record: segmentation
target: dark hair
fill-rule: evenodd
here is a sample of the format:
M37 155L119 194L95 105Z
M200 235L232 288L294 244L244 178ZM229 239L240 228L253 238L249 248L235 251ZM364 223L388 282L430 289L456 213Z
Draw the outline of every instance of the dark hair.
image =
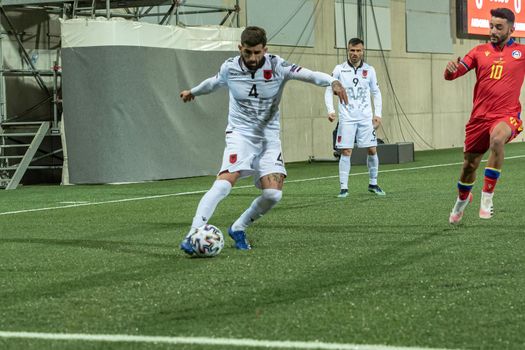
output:
M360 44L364 45L364 41L362 39L355 37L357 38L352 38L348 41L348 45L355 46Z
M266 33L264 29L259 27L254 26L250 26L245 28L241 35L241 44L252 47L261 44L264 48L267 42Z
M507 8L495 8L490 11L491 15L498 18L506 19L509 24L513 25L515 21L515 16L512 10L511 10Z

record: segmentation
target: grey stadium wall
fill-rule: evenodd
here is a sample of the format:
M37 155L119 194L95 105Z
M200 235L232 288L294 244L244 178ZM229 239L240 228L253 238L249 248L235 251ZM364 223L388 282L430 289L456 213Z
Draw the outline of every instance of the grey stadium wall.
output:
M239 28L209 27L183 28L125 21L98 19L92 20L81 19L62 21L62 48L64 126L68 158L69 182L75 184L135 182L215 174L220 166L224 144L224 130L227 122L228 94L226 88L209 95L197 97L192 103L183 103L179 97L179 92L194 86L203 80L216 74L225 59L237 54L236 48L240 35Z

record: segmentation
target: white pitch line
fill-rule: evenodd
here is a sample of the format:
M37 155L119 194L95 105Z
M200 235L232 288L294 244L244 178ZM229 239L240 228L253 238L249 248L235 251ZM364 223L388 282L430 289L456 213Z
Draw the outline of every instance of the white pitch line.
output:
M87 201L63 201L58 203L62 204L86 204L90 202Z
M163 198L167 197L188 195L195 194L199 194L207 192L207 190L199 190L197 191L183 192L177 193L157 195L142 197L129 198L113 200L97 202L90 202L73 204L61 206L39 208L22 210L6 212L0 213L0 216L5 215L25 213L43 211L60 209L71 208L86 206L98 205L116 203L129 202L143 200ZM252 186L237 186L236 189L254 187Z
M145 343L186 344L215 346L220 345L242 347L276 348L283 349L308 349L331 350L448 350L446 349L411 347L403 347L383 345L370 345L348 344L317 342L281 341L246 339L220 338L194 337L145 336L134 335L82 334L50 333L22 332L16 332L0 331L0 338L18 338L31 339L54 340L77 341L104 342L122 342Z
M61 206L47 207L21 210L4 212L0 213L0 216L43 211L71 208L86 206L109 204L127 202L162 198L206 193L209 189L203 190L166 194L141 197L129 198L105 201L97 202L93 202L79 203ZM430 165L417 167L401 168L378 171L380 173L386 173L416 170L426 169L459 165L464 164L461 162L454 163L450 163ZM292 180L287 180L286 184L329 179L338 178L338 174L331 176L320 177ZM254 185L245 185L243 186L236 186L231 189L233 190L247 188L252 188ZM525 158L525 155L506 157L505 160ZM349 176L367 175L369 172L362 172L360 173L353 173Z

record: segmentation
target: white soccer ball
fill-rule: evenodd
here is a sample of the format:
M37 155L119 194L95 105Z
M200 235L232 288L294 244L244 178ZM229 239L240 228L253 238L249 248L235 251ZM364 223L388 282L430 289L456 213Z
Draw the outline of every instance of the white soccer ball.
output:
M190 236L190 242L194 251L196 256L201 257L212 257L218 255L224 247L224 237L221 231L214 225L207 224L200 227Z

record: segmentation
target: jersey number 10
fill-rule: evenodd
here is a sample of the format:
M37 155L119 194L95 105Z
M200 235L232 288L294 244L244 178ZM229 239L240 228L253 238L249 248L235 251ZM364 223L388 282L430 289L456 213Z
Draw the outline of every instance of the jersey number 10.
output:
M490 78L493 79L497 80L501 79L503 67L502 65L492 65L491 70Z

